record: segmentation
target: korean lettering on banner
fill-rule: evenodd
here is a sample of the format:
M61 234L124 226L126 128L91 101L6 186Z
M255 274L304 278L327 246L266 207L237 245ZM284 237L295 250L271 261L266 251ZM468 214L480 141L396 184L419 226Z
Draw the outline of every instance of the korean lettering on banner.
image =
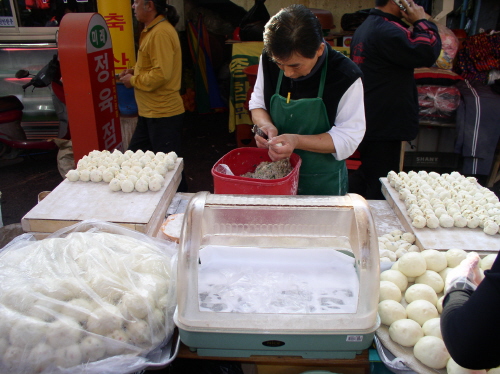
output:
M116 87L114 83L114 77L112 59L112 50L108 49L89 54L89 64L91 68L92 91L95 93L93 98L96 115L96 119L99 142L99 148L107 150L122 149L120 123L117 100Z
M230 103L229 126L229 131L233 132L238 124L251 124L252 122L247 110L245 108L245 104L247 100L247 93L250 87L247 77L243 70L250 65L255 65L259 63L259 58L262 52L263 42L246 42L244 43L235 43L233 46L232 60L230 64L231 81L230 88Z
M113 47L114 55L114 67L117 72L128 69L135 64L135 57L131 55L134 51L133 42L133 32L131 22L127 20L126 16L122 13L112 12L103 16L110 32L115 39L115 42ZM130 39L130 43L125 42ZM132 63L131 60L134 60Z

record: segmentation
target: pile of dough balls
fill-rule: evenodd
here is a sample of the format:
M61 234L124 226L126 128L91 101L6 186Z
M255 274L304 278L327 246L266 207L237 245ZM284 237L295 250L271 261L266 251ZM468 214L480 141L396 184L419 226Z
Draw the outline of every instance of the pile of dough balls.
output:
M109 183L109 188L113 191L134 192L158 191L164 186L164 178L168 171L174 169L177 156L176 152L170 152L166 154L163 152L154 153L150 151L143 152L141 149L135 152L128 150L123 153L116 149L112 152L108 151L99 151L95 150L91 152L78 161L76 170L71 170L66 174L66 178L71 182L81 181L104 182Z
M107 233L75 232L64 238L52 238L29 243L21 247L4 250L0 264L0 373L29 373L52 372L50 367L69 368L119 355L143 355L160 345L171 333L173 327L167 318L175 303L170 280L171 271L170 258L158 247L131 237Z
M486 234L493 235L499 233L500 217L500 201L493 191L481 186L474 177L466 177L457 172L441 174L434 172L419 171L399 172L389 171L387 178L389 183L399 194L399 199L404 202L413 226L417 228L435 228L439 227L448 228L452 227L469 228L481 227Z
M434 369L442 369L447 367L450 357L442 339L439 316L442 311L443 294L446 276L449 270L459 265L462 260L466 258L467 252L461 249L453 249L443 252L431 249L420 252L409 252L400 257L389 270L383 271L380 276L380 289L378 311L382 324L389 326L389 336L395 342L405 347L413 347L414 356L422 363ZM497 255L487 255L481 259L480 266L481 271L490 269Z
M400 230L394 230L389 233L378 237L379 251L380 262L394 262L408 252L420 252L420 248L414 244L416 239L414 234L409 232L404 232Z

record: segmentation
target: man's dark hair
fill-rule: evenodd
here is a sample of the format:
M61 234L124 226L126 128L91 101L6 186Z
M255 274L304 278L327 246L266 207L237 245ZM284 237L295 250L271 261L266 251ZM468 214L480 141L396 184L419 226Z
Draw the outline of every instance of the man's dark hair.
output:
M265 27L264 36L264 49L270 57L284 60L288 60L295 52L306 58L314 58L317 51L323 41L323 31L319 20L308 8L302 5L295 4L282 9L268 21Z
M387 3L391 0L376 0L375 2L375 6L378 7L382 7L386 5L387 5Z
M166 0L150 0L154 4L157 14L157 16L161 14L162 15L175 27L178 22L180 18L177 11L175 7L169 4L168 5Z

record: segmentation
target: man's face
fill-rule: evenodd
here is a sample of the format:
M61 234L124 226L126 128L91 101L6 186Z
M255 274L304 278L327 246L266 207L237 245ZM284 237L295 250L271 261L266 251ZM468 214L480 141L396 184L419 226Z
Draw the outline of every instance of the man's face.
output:
M304 57L295 51L288 60L273 59L280 69L284 71L284 75L289 78L296 79L309 74L315 65L319 57L323 54L324 48L324 44L322 43L319 48L316 54L313 58L308 58Z
M134 10L134 14L137 20L144 23L147 21L148 17L147 17L151 4L150 5L150 0L134 0L134 4L133 2L132 7Z

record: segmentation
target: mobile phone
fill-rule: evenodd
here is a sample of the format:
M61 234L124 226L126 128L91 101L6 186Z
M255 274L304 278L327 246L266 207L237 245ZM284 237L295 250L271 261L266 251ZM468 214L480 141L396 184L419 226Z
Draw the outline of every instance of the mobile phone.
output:
M406 9L402 3L401 0L393 0L393 1L402 11L406 12Z

